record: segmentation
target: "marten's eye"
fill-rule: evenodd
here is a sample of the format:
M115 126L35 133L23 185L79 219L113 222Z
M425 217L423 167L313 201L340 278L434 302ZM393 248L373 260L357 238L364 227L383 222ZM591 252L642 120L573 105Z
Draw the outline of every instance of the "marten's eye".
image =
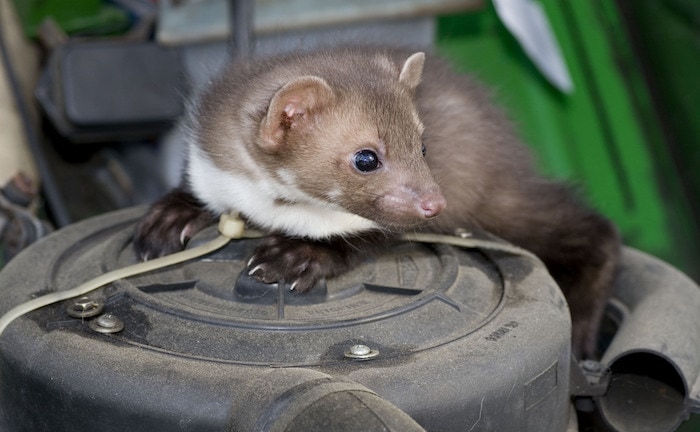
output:
M376 170L380 164L379 159L377 155L374 151L365 149L366 150L361 150L356 153L353 160L355 166L359 171L364 172L368 172Z
M423 156L426 156L426 151L427 153L426 147L423 143L421 150Z

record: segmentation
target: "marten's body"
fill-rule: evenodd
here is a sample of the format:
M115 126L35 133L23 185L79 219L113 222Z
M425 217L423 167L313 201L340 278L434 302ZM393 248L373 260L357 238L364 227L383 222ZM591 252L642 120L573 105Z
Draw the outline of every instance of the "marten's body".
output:
M183 184L156 203L137 228L136 247L145 259L182 249L186 239L211 222L221 211L239 211L250 223L271 233L249 260L249 274L265 282L283 282L299 292L312 288L319 279L337 275L360 263L369 254L378 252L398 233L417 230L451 233L458 228L487 230L535 253L544 261L564 291L572 311L574 353L590 356L595 350L595 337L610 289L619 249L618 233L608 221L582 204L567 186L537 176L528 150L518 141L505 117L493 106L484 90L465 76L454 74L440 59L401 51L346 48L231 65L198 99L185 122L190 131L189 154Z

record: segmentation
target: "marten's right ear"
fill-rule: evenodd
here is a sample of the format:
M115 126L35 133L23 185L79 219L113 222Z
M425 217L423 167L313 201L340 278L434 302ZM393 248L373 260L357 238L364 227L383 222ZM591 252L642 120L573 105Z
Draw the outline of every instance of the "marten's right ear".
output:
M425 58L425 54L422 52L416 52L407 59L404 64L400 73L399 82L406 84L410 89L414 89L420 84L421 80Z
M271 100L267 113L260 127L261 146L267 151L275 151L283 144L286 134L293 129L301 130L311 127L315 116L334 99L334 93L326 81L319 77L313 76L303 76L287 83L279 90L275 94Z

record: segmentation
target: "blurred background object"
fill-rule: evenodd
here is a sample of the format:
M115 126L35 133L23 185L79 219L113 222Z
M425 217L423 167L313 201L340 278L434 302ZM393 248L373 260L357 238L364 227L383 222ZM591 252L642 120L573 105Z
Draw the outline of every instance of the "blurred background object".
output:
M20 252L35 241L51 232L53 227L36 217L30 209L35 201L37 189L30 177L23 172L19 172L0 189L0 248L2 252L0 259L0 266L9 261Z
M256 56L345 42L399 45L435 50L451 58L458 68L470 72L493 87L496 99L506 107L526 142L536 150L543 172L578 184L591 202L618 224L627 243L667 260L698 279L699 207L694 198L700 191L697 144L700 132L693 120L700 50L697 44L699 7L697 2L678 0L639 2L625 1L556 2L552 0L501 2L478 0L412 0L333 2L316 0L258 1L235 23L228 0L159 1L139 0L13 1L25 35L42 43L44 67L35 93L45 115L32 121L38 145L26 162L38 166L42 179L51 178L51 185L42 183L49 217L59 226L116 208L150 202L178 181L182 162L182 137L171 125L182 111L185 97L210 80L232 55L232 36L250 35L239 49ZM25 65L24 55L14 55L11 67L36 77L39 68ZM30 112L36 105L26 92L37 80L24 78L22 97ZM547 72L557 68L564 71L560 83ZM5 4L3 18L15 13Z
M661 258L700 281L700 171L700 124L698 117L700 89L700 3L696 0L595 0L572 2L549 0L391 0L387 1L261 0L0 0L0 111L0 184L7 185L0 196L0 241L4 262L51 229L117 209L151 202L177 183L183 162L183 135L174 125L184 108L186 98L211 79L233 55L264 56L286 51L348 42L408 46L439 52L451 59L458 69L472 73L493 88L495 98L507 109L525 141L537 152L542 172L577 183L589 201L618 224L626 243Z

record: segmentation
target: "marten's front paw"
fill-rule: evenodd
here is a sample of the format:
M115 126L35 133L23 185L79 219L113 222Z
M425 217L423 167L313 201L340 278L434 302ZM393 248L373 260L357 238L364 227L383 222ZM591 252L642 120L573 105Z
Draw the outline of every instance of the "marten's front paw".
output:
M332 267L333 251L326 243L308 241L277 236L270 236L263 240L262 244L258 246L253 255L248 262L248 274L256 279L265 283L288 283L291 290L298 292L304 292L314 287L319 280L330 275L329 266Z
M202 206L188 193L180 189L175 189L155 203L137 225L133 241L137 255L144 261L173 253L183 249L190 238L195 234L213 222L214 216Z

